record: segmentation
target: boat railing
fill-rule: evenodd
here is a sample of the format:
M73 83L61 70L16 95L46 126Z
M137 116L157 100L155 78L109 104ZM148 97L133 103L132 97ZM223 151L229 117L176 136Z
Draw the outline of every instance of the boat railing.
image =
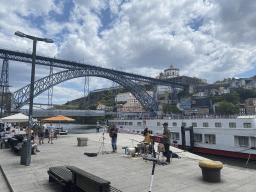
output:
M176 114L174 115L163 116L153 117L146 117L148 116L142 117L127 117L125 116L121 117L113 118L110 120L152 120L161 119L165 120L180 119L235 119L239 116L237 115L198 115L190 116L178 114L176 116Z

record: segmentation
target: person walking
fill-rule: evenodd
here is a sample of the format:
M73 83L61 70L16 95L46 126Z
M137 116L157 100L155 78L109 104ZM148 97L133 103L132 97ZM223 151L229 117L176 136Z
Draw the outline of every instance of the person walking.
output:
M47 125L46 127L45 122L43 122L43 129L44 127L43 131L42 144L44 144L44 140L46 133Z
M52 124L52 122L51 122L48 130L49 132L49 137L48 144L51 140L51 144L53 144L53 142L52 142L55 129L55 128Z
M99 122L97 122L96 129L96 133L99 133L100 126Z
M117 153L117 145L116 147L117 137L118 131L115 125L112 125L114 126L110 129L109 136L111 137L111 141L112 145L113 153Z
M164 129L163 134L157 134L163 137L163 143L165 148L165 152L162 154L167 158L166 163L169 164L170 164L170 152L169 147L171 143L170 140L171 135L169 130L168 128L168 124L166 121L163 125L162 123Z
M38 134L39 140L39 144L40 146L42 142L43 144L44 132L43 122L40 122L40 125L38 127Z

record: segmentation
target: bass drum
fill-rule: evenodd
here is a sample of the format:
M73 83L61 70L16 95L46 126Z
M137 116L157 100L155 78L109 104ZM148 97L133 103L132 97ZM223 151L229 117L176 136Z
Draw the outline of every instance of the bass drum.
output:
M125 150L125 154L128 155L132 155L130 156L135 157L135 153L136 149L134 148L128 148L128 146Z

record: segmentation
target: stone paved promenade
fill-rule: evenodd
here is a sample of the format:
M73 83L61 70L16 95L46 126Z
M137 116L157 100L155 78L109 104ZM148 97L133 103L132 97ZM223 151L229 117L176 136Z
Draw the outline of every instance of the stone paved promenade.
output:
M152 162L146 162L141 158L130 158L124 157L124 150L122 147L132 145L132 138L134 146L137 142L143 140L143 137L138 135L118 134L118 152L114 154L100 154L96 157L87 157L83 152L98 152L101 145L100 138L102 134L96 134L74 135L67 135L59 136L57 140L55 138L52 144L48 144L46 139L44 144L39 146L40 152L32 156L32 160L30 166L20 165L20 157L9 149L0 149L0 163L12 187L14 192L54 192L52 191L61 192L61 186L48 182L48 176L47 171L51 166L72 165L98 176L111 182L111 185L125 192L148 192L151 179ZM202 157L188 153L178 149L172 149L181 156L181 159L172 159L171 165L162 166L156 165L154 178L152 192L169 192L173 191L188 192L205 192L209 191L213 192L232 191L244 191L242 192L256 191L256 171L225 165L221 172L221 183L208 183L203 181L201 170L198 165L199 161ZM88 146L77 146L77 137L88 137ZM111 151L110 138L106 133L105 145L106 151ZM8 191L5 184L0 184L0 191ZM5 183L1 174L0 183Z

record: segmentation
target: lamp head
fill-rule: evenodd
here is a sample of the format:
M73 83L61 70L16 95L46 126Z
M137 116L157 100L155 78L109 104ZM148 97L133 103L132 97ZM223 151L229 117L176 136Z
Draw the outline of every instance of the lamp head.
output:
M51 39L49 39L45 38L45 42L49 43L53 43L54 41Z
M15 35L22 37L25 37L25 34L21 32L17 31L16 30Z

